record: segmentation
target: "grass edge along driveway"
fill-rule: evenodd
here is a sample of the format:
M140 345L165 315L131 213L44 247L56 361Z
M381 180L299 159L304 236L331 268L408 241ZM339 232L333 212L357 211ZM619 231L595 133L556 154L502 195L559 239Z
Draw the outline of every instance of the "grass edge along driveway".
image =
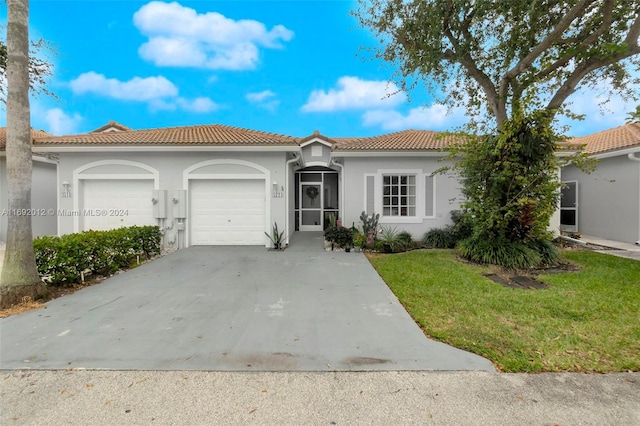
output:
M369 260L412 317L429 337L483 356L491 360L501 372L607 372L640 371L640 262L584 250L563 251L562 258L580 265L580 271L541 275L536 278L548 284L548 288L536 290L512 289L495 284L482 274L491 272L491 267L468 264L459 260L453 250L420 250L391 255L369 254Z

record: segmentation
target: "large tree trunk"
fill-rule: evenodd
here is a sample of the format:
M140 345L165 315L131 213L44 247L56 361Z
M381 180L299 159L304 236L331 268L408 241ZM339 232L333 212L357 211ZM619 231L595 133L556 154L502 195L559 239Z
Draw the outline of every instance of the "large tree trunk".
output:
M6 147L8 194L8 222L7 243L4 262L0 279L0 307L7 307L20 301L25 297L30 297L35 300L43 291L44 287L38 275L34 256L31 216L27 214L31 206L32 159L29 94L29 47L28 24L29 0L8 0L7 42L7 138Z

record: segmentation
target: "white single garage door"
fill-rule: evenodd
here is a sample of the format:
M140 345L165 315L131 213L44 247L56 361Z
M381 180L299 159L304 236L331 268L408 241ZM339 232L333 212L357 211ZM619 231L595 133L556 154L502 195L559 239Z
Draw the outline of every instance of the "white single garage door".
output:
M266 210L265 183L264 179L256 180L190 180L190 245L265 245L265 214Z
M84 230L105 230L136 225L138 226L157 225L157 221L153 216L153 205L152 200L154 185L153 180L82 180L83 191L82 206L84 214L81 218Z

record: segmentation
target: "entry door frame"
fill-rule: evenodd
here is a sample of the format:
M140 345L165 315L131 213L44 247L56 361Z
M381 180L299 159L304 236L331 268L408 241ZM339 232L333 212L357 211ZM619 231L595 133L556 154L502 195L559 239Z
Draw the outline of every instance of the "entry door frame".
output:
M340 219L340 214L343 204L343 183L341 171L321 166L312 166L312 167L301 169L295 171L295 190L296 198L294 205L295 218L294 222L297 231L305 232L308 231L323 231L328 220L328 215L334 214L336 219ZM308 185L316 185L319 189L319 193L317 198L320 202L318 207L310 208L302 208L302 203L304 191ZM320 220L318 225L303 225L303 211L320 211ZM306 174L319 174L321 177L313 177L314 181L303 181L302 177ZM336 175L337 182L327 181L327 175ZM335 189L331 190L335 185ZM335 191L335 193L328 191Z
M578 187L578 180L573 180L571 181L567 181L561 182L566 185L561 189L561 193L565 191L573 191L574 201L573 205L562 204L567 202L561 199L560 205L561 217L562 219L562 212L565 211L570 212L574 212L574 225L563 224L561 220L561 230L569 232L578 232L578 218L579 210Z
M324 215L324 185L322 181L318 182L304 182L300 181L299 188L299 198L300 202L299 211L299 229L301 232L316 231L323 231ZM318 207L308 208L303 207L303 203L302 203L304 191L303 187L308 187L311 186L320 186L317 198L319 199ZM303 225L303 211L315 211L319 212L319 225Z

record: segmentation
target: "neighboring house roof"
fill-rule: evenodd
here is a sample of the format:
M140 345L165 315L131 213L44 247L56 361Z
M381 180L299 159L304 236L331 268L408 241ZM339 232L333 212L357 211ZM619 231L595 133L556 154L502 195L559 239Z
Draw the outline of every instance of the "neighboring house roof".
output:
M461 140L453 134L424 130L406 130L379 136L362 138L333 138L337 142L336 151L412 151L439 150Z
M579 145L584 147L584 152L588 154L597 154L635 147L640 148L640 122L636 122L606 130L586 136L574 138L567 141L572 145Z
M7 131L6 127L0 127L0 151L4 151L6 147L6 131ZM33 139L46 137L50 137L53 136L46 132L39 130L33 130L32 128L31 133Z
M39 138L34 144L38 146L100 146L147 145L151 146L166 145L253 145L257 146L272 145L297 145L295 137L241 128L214 124L216 125L204 125L138 130L128 130L92 133L57 137Z
M125 131L132 130L132 129L126 126L112 120L110 120L106 125L102 126L99 128L92 131L91 133L109 132L112 131Z

